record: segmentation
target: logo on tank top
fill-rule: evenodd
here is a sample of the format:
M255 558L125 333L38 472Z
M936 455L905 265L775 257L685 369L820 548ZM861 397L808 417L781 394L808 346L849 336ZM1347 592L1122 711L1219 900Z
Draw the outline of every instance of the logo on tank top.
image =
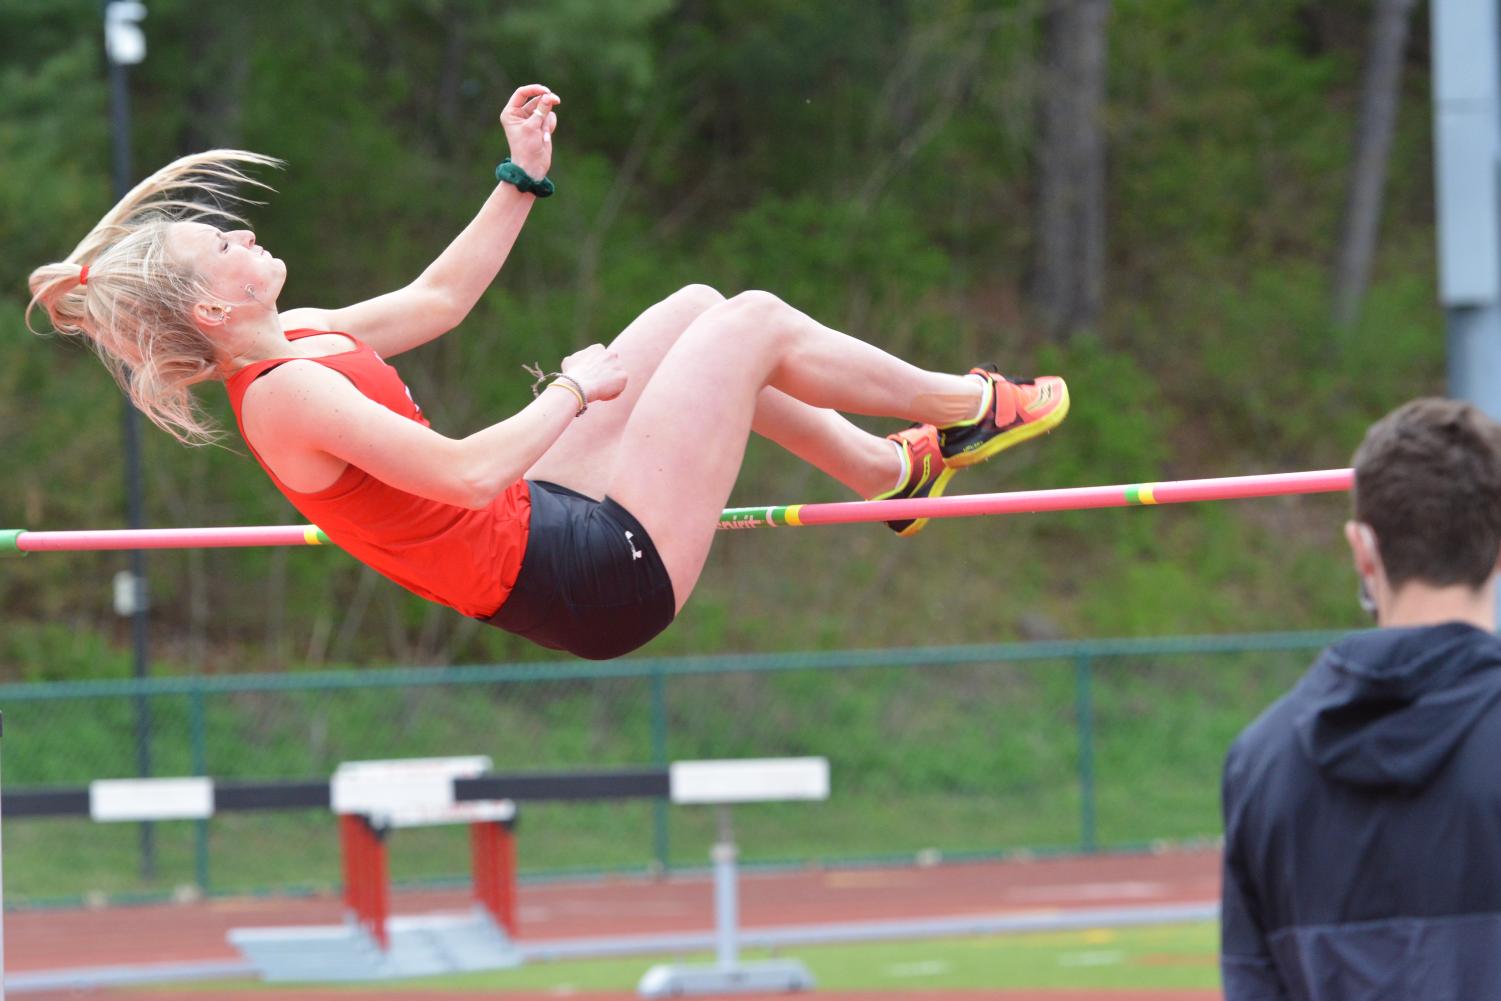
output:
M632 551L633 557L633 561L639 559L643 558L643 552L639 550L634 546L633 539L633 533L625 530L624 535L626 540Z

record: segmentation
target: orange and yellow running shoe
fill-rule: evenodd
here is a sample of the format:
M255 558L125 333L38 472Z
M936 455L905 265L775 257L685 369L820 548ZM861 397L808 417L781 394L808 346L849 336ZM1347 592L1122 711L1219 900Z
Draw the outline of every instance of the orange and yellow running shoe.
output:
M969 374L983 376L990 385L990 396L981 417L938 429L941 453L948 467L961 468L981 463L1007 448L1051 431L1062 423L1068 412L1070 401L1066 383L1058 376L1044 376L1026 380L1002 377L993 364L971 369Z
M875 496L870 500L907 499L941 496L949 480L955 472L945 461L941 451L940 432L932 424L917 424L886 437L895 442L903 454L906 472L903 482L891 491ZM925 527L929 518L886 521L886 525L902 537L914 535Z

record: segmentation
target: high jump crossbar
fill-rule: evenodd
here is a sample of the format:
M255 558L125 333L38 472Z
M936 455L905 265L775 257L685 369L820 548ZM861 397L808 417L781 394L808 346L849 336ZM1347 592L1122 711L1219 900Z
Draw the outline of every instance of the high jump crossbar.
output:
M863 523L922 518L935 519L1190 503L1349 491L1353 484L1353 469L1331 469L1314 471L953 496L921 499L821 503L730 508L723 511L717 527L722 530ZM316 525L286 525L207 528L69 531L0 530L0 555L29 552L215 548L326 545L331 541Z

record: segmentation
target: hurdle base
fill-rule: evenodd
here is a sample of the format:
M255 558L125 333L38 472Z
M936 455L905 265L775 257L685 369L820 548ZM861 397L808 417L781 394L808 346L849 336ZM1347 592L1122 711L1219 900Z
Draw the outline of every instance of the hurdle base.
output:
M352 921L342 925L231 929L227 938L266 982L332 982L392 979L509 968L520 965L522 956L504 932L484 910L476 907L473 912L391 917L386 924L390 947L383 951L372 934Z
M738 963L729 966L713 965L658 965L649 969L638 984L637 993L644 998L661 998L715 995L810 991L816 986L813 976L803 963L795 960L768 960Z

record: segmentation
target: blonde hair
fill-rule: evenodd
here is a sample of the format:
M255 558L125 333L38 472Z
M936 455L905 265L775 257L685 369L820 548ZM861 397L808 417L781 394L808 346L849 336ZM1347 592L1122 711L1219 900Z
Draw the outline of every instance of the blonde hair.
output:
M134 405L159 426L187 445L214 442L221 433L199 407L191 390L192 385L221 377L215 347L192 323L191 312L195 304L215 297L204 281L188 266L172 260L166 240L170 225L183 221L245 222L231 210L234 203L251 203L234 189L240 184L268 187L243 173L242 165L281 167L275 158L238 150L214 150L180 158L143 180L101 219L64 261L38 267L28 277L32 298L24 314L30 330L32 311L40 304L58 334L86 337Z

